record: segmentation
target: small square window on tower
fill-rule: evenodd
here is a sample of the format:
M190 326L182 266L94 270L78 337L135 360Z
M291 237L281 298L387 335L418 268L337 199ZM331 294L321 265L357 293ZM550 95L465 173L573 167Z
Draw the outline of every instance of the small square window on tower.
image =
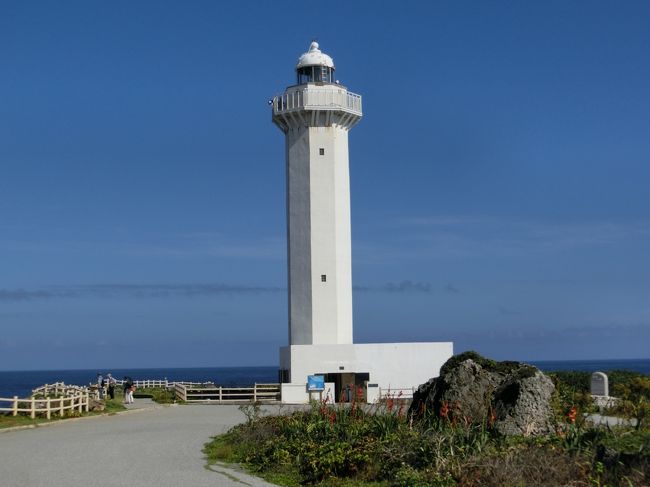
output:
M323 148L319 148L319 153L321 156L325 154L325 149Z
M326 282L327 278L327 276L323 274L322 276L321 274L321 282Z

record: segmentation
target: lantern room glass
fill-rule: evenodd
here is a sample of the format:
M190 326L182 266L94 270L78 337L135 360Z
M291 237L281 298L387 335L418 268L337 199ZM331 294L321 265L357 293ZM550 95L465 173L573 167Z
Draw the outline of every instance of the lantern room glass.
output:
M304 66L297 69L297 84L301 85L309 83L334 83L334 69L327 66Z

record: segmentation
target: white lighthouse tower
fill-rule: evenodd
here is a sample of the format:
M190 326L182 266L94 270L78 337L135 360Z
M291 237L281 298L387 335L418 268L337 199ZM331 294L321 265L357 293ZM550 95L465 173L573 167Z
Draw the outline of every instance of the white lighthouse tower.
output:
M323 376L332 390L330 394L338 400L342 389L351 385L364 387L370 399L370 387L376 388L373 394L377 395L382 387L414 387L438 374L439 368L452 353L452 343L370 344L353 344L351 250L350 189L348 149L348 132L362 117L362 96L350 92L336 80L333 59L319 50L318 42L312 42L308 51L298 58L296 84L288 87L283 94L272 99L272 120L285 134L286 145L289 324L289 346L281 349L280 358L283 402L305 402L308 398L306 387L307 377L311 375ZM405 370L394 370L399 363L405 366Z
M351 344L353 339L352 318L351 239L348 145L348 132L361 118L361 97L350 92L335 81L333 59L320 51L318 43L312 42L309 50L299 58L297 66L297 84L287 88L284 94L273 100L273 121L286 135L286 149L289 286L289 341L290 345Z

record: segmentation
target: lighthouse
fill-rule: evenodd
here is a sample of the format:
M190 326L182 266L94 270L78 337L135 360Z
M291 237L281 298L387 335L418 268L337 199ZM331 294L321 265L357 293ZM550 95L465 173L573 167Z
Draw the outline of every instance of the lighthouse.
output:
M283 93L272 99L272 121L284 133L285 141L288 271L288 287L289 345L280 350L280 375L283 402L306 402L309 398L308 382L315 376L320 377L329 387L332 399L340 400L351 387L363 388L367 400L381 396L381 388L392 384L413 388L437 374L441 365L452 353L452 343L353 344L350 185L348 140L350 130L362 119L362 97L351 92L337 80L334 60L322 51L315 40L297 60L295 84L288 86ZM404 370L398 372L395 367L404 364ZM416 372L421 361L425 367Z
M289 341L290 345L351 344L353 340L352 308L350 190L348 147L348 132L362 117L361 96L352 93L336 81L334 59L320 51L318 42L312 42L308 51L299 57L296 69L296 84L287 88L283 95L275 97L273 101L273 122L285 133L286 147L286 162L289 316Z

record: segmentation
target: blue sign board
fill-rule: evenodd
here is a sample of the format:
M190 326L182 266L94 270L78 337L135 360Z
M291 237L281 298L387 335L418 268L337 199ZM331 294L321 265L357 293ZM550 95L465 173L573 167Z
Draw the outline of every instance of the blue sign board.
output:
M310 391L323 391L325 387L324 376L320 375L308 375L307 390Z

